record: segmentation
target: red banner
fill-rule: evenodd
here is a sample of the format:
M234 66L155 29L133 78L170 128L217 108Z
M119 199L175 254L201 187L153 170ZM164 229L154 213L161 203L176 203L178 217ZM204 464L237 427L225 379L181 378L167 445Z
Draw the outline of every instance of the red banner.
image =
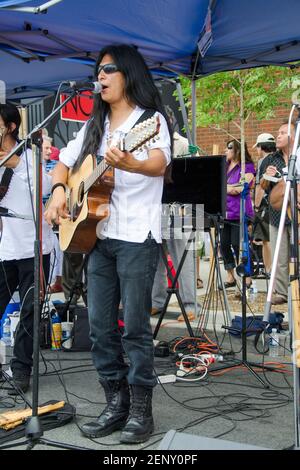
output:
M85 91L84 94L78 95L76 96L64 106L61 110L61 119L64 120L80 122L84 122L88 120L90 115L92 111L93 104L92 93L88 91ZM61 103L66 99L68 95L62 94L60 96L60 101Z

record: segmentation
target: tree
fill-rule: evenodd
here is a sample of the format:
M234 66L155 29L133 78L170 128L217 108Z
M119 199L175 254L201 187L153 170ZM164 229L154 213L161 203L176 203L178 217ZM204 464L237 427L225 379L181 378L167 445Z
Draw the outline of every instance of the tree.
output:
M244 166L244 155L245 127L251 115L259 119L267 119L273 116L275 107L281 102L287 102L287 98L291 98L292 93L291 88L295 73L290 68L282 67L260 67L262 68L246 69L229 72L223 72L199 79L196 83L197 93L197 105L196 120L197 126L210 127L225 133L231 138L236 138L226 130L226 125L231 121L239 131L242 150L242 165ZM181 82L186 105L190 110L191 96L190 79L182 78Z

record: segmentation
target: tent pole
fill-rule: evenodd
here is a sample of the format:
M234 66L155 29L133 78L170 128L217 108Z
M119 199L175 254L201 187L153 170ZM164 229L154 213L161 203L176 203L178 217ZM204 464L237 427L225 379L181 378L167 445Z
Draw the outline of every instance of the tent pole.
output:
M192 143L195 145L197 145L197 141L196 124L196 103L197 105L196 98L196 80L193 79L191 83L191 87L192 107Z
M187 138L190 145L193 144L193 139L191 131L189 127L188 120L185 103L184 102L181 84L179 80L176 80L176 87L178 95L181 113L183 118L184 128L185 126L186 134Z
M196 83L195 79L191 79L191 96L192 104L191 102L192 126L192 144L197 146L196 139ZM193 245L194 277L194 310L198 318L197 291L197 280L198 276L197 267L197 256L196 243L197 231L193 241ZM200 270L200 257L199 259L199 272ZM200 277L200 272L199 275Z

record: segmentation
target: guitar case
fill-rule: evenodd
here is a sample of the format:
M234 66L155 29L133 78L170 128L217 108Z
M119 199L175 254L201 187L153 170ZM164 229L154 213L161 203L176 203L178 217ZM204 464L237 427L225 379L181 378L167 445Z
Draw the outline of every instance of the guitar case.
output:
M75 408L71 405L66 402L64 406L58 410L50 412L44 415L39 416L40 421L41 425L43 431L45 431L66 425L67 424L72 421L75 416ZM9 430L0 429L0 445L13 440L19 439L25 436L26 422L22 424L17 426L16 428ZM51 400L43 404L40 406L44 406L57 403L57 400Z

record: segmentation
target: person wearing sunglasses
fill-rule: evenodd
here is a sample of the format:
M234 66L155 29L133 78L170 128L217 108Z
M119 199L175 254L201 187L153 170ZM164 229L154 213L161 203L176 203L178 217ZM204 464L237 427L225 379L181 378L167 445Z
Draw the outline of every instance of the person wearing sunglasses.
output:
M108 435L117 430L122 430L120 440L125 443L137 443L147 441L154 428L152 409L152 391L157 381L153 371L153 340L150 321L152 287L158 260L158 245L161 241L161 201L163 186L163 177L171 155L171 129L157 89L143 58L136 48L128 45L110 45L101 50L96 65L96 76L102 87L100 94L95 96L91 118L60 155L60 160L53 172L53 182L55 186L52 202L45 214L48 223L59 222L61 217L68 217L64 187L69 169L77 170L87 155L103 156L106 162L115 169L114 187L109 205L110 216L98 230L98 239L89 256L87 274L89 319L93 361L106 396L107 404L97 420L82 425L81 430L86 437L100 437ZM130 131L139 120L143 118L146 109L159 118L160 126L157 140L149 142L146 147L132 153L120 151L112 142ZM117 324L120 300L123 306L124 332L121 338ZM128 364L123 357L123 349L128 357Z
M235 287L236 282L234 270L239 261L240 227L240 210L241 194L243 187L239 184L241 177L241 143L236 140L232 140L227 143L225 151L227 172L227 187L226 210L226 215L224 223L224 227L221 231L221 250L224 262L224 266L227 276L226 282L224 284L225 288ZM245 142L245 179L247 183L251 184L255 176L255 167ZM246 216L253 218L254 214L250 193L248 193L245 203ZM250 286L251 280L247 278L247 285Z

